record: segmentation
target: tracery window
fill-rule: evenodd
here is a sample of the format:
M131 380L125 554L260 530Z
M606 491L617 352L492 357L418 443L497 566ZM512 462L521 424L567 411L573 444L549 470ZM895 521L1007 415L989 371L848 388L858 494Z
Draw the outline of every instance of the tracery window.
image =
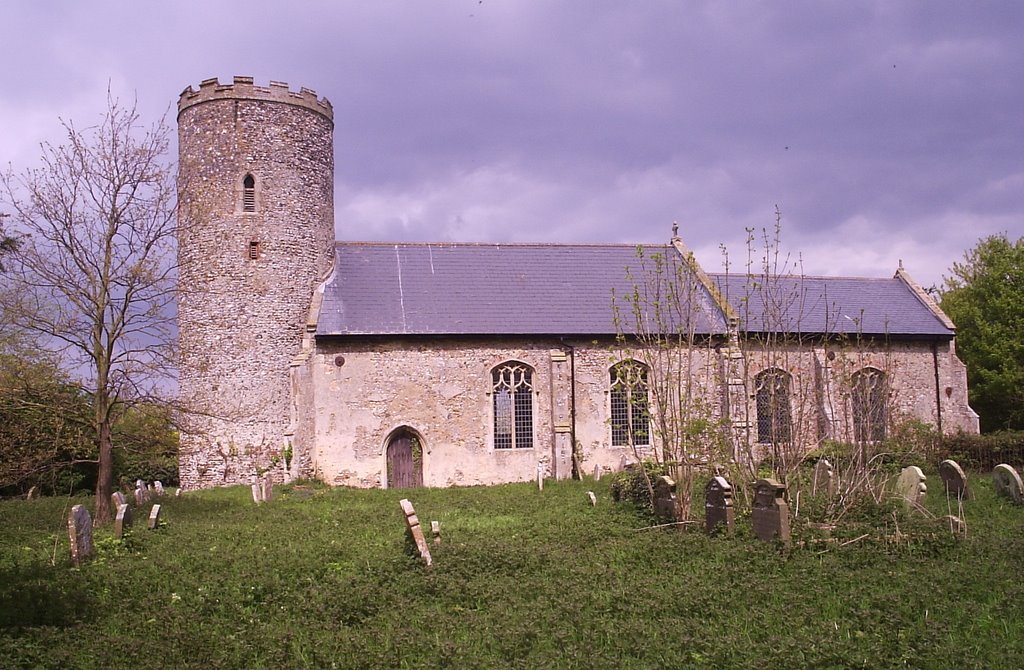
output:
M784 371L776 368L770 368L759 373L755 378L757 421L758 442L769 444L785 443L791 441L792 427L790 404L790 375Z
M870 367L857 371L852 377L852 400L854 435L856 442L879 442L886 439L888 412L888 392L886 375L883 371Z
M646 446L650 444L650 430L648 368L643 364L634 360L625 360L612 367L610 373L611 432L612 446Z
M494 421L494 449L521 449L533 447L533 404L532 369L525 364L511 360L498 366L492 372L492 386Z
M243 178L242 209L243 212L255 212L255 180L252 174L250 173Z

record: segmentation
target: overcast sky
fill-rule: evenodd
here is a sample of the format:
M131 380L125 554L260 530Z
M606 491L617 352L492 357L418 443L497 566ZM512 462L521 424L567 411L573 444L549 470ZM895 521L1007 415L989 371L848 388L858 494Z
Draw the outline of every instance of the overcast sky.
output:
M592 242L667 242L673 221L707 270L720 271L723 243L738 267L746 256L745 229L772 227L776 204L783 214L783 249L801 257L807 274L891 276L900 261L925 286L933 284L982 236L1006 231L1014 239L1024 235L1024 2L688 2L680 0L368 0L300 1L4 0L0 13L5 38L0 43L0 162L20 168L33 164L41 140L59 138L58 116L84 125L102 114L108 84L122 99L136 96L145 118L172 117L180 90L210 77L253 76L259 85L275 79L328 96L335 109L336 219L338 239L385 241Z

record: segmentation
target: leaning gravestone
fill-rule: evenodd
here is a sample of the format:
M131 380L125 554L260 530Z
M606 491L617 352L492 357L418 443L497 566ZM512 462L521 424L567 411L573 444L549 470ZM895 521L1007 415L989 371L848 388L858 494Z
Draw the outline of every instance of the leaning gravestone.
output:
M676 483L672 478L663 475L658 477L654 483L654 510L656 515L661 518L667 518L678 522L678 501L675 493L676 489Z
M111 501L112 505L115 510L121 505L128 503L123 493L116 491L111 494Z
M833 467L827 459L821 457L815 466L813 474L812 491L812 495L823 493L833 497L838 489L838 480Z
M76 567L93 554L92 520L88 511L81 505L74 505L68 520L68 527L72 562Z
M897 494L902 498L907 509L912 509L920 506L927 491L926 477L922 471L918 466L909 466L903 469L897 481L896 488Z
M734 513L732 497L733 491L728 481L723 476L715 476L710 479L705 487L705 526L707 534L713 534L720 526L724 526L726 532L731 532L734 524Z
M152 530L158 528L160 522L160 518L161 504L154 504L151 510L148 521L148 528Z
M1008 498L1019 505L1024 499L1024 484L1019 474L1012 466L1005 464L998 464L993 471L993 482L996 492L1000 495Z
M411 502L407 499L401 499L400 505L406 518L407 528L413 539L424 563L429 568L432 564L432 558L413 506Z
M597 502L597 500L596 496L593 491L588 491L587 493L588 499L591 505L592 506L596 506Z
M26 497L27 500L35 500L38 496L38 487L34 485L28 490Z
M154 491L157 496L161 496L164 495L164 488L161 481L156 480L153 485Z
M133 523L133 516L130 508L125 502L117 506L114 528L114 537L117 539L122 539L124 534L125 529L131 527Z
M946 494L961 499L965 499L969 497L966 475L959 465L953 460L948 459L941 462L938 467L938 471L943 483Z
M789 546L791 539L788 506L785 500L786 487L773 479L759 479L754 485L754 498L751 518L754 532L757 537L764 541L778 540Z

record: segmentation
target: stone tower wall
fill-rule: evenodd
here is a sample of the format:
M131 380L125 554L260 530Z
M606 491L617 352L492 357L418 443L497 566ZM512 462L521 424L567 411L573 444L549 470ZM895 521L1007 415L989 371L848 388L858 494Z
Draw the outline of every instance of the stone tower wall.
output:
M254 86L252 78L238 77L223 86L215 78L184 90L178 102L180 212L178 229L180 388L184 411L179 463L182 485L191 488L245 482L265 471L283 472L293 430L290 367L300 350L313 290L329 271L333 256L333 111L329 102L307 89L292 93L286 84L271 82L269 87ZM244 180L250 173L255 181L251 211L243 203Z

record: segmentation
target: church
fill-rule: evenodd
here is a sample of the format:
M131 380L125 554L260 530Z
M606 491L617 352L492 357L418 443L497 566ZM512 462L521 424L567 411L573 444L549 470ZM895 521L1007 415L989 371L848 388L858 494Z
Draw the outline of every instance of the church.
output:
M978 430L977 416L968 405L966 371L955 352L955 326L902 267L885 279L706 273L675 231L662 245L400 243L335 241L333 206L333 108L313 91L236 76L230 84L213 79L183 90L178 103L179 152L178 311L182 423L178 472L187 489L245 483L269 472L278 481L313 477L332 485L374 487L483 485L614 471L646 455L672 453L665 417L682 406L700 414L731 458L762 458L783 444L808 452L828 440L854 443L883 441L901 421L921 421L945 433Z

